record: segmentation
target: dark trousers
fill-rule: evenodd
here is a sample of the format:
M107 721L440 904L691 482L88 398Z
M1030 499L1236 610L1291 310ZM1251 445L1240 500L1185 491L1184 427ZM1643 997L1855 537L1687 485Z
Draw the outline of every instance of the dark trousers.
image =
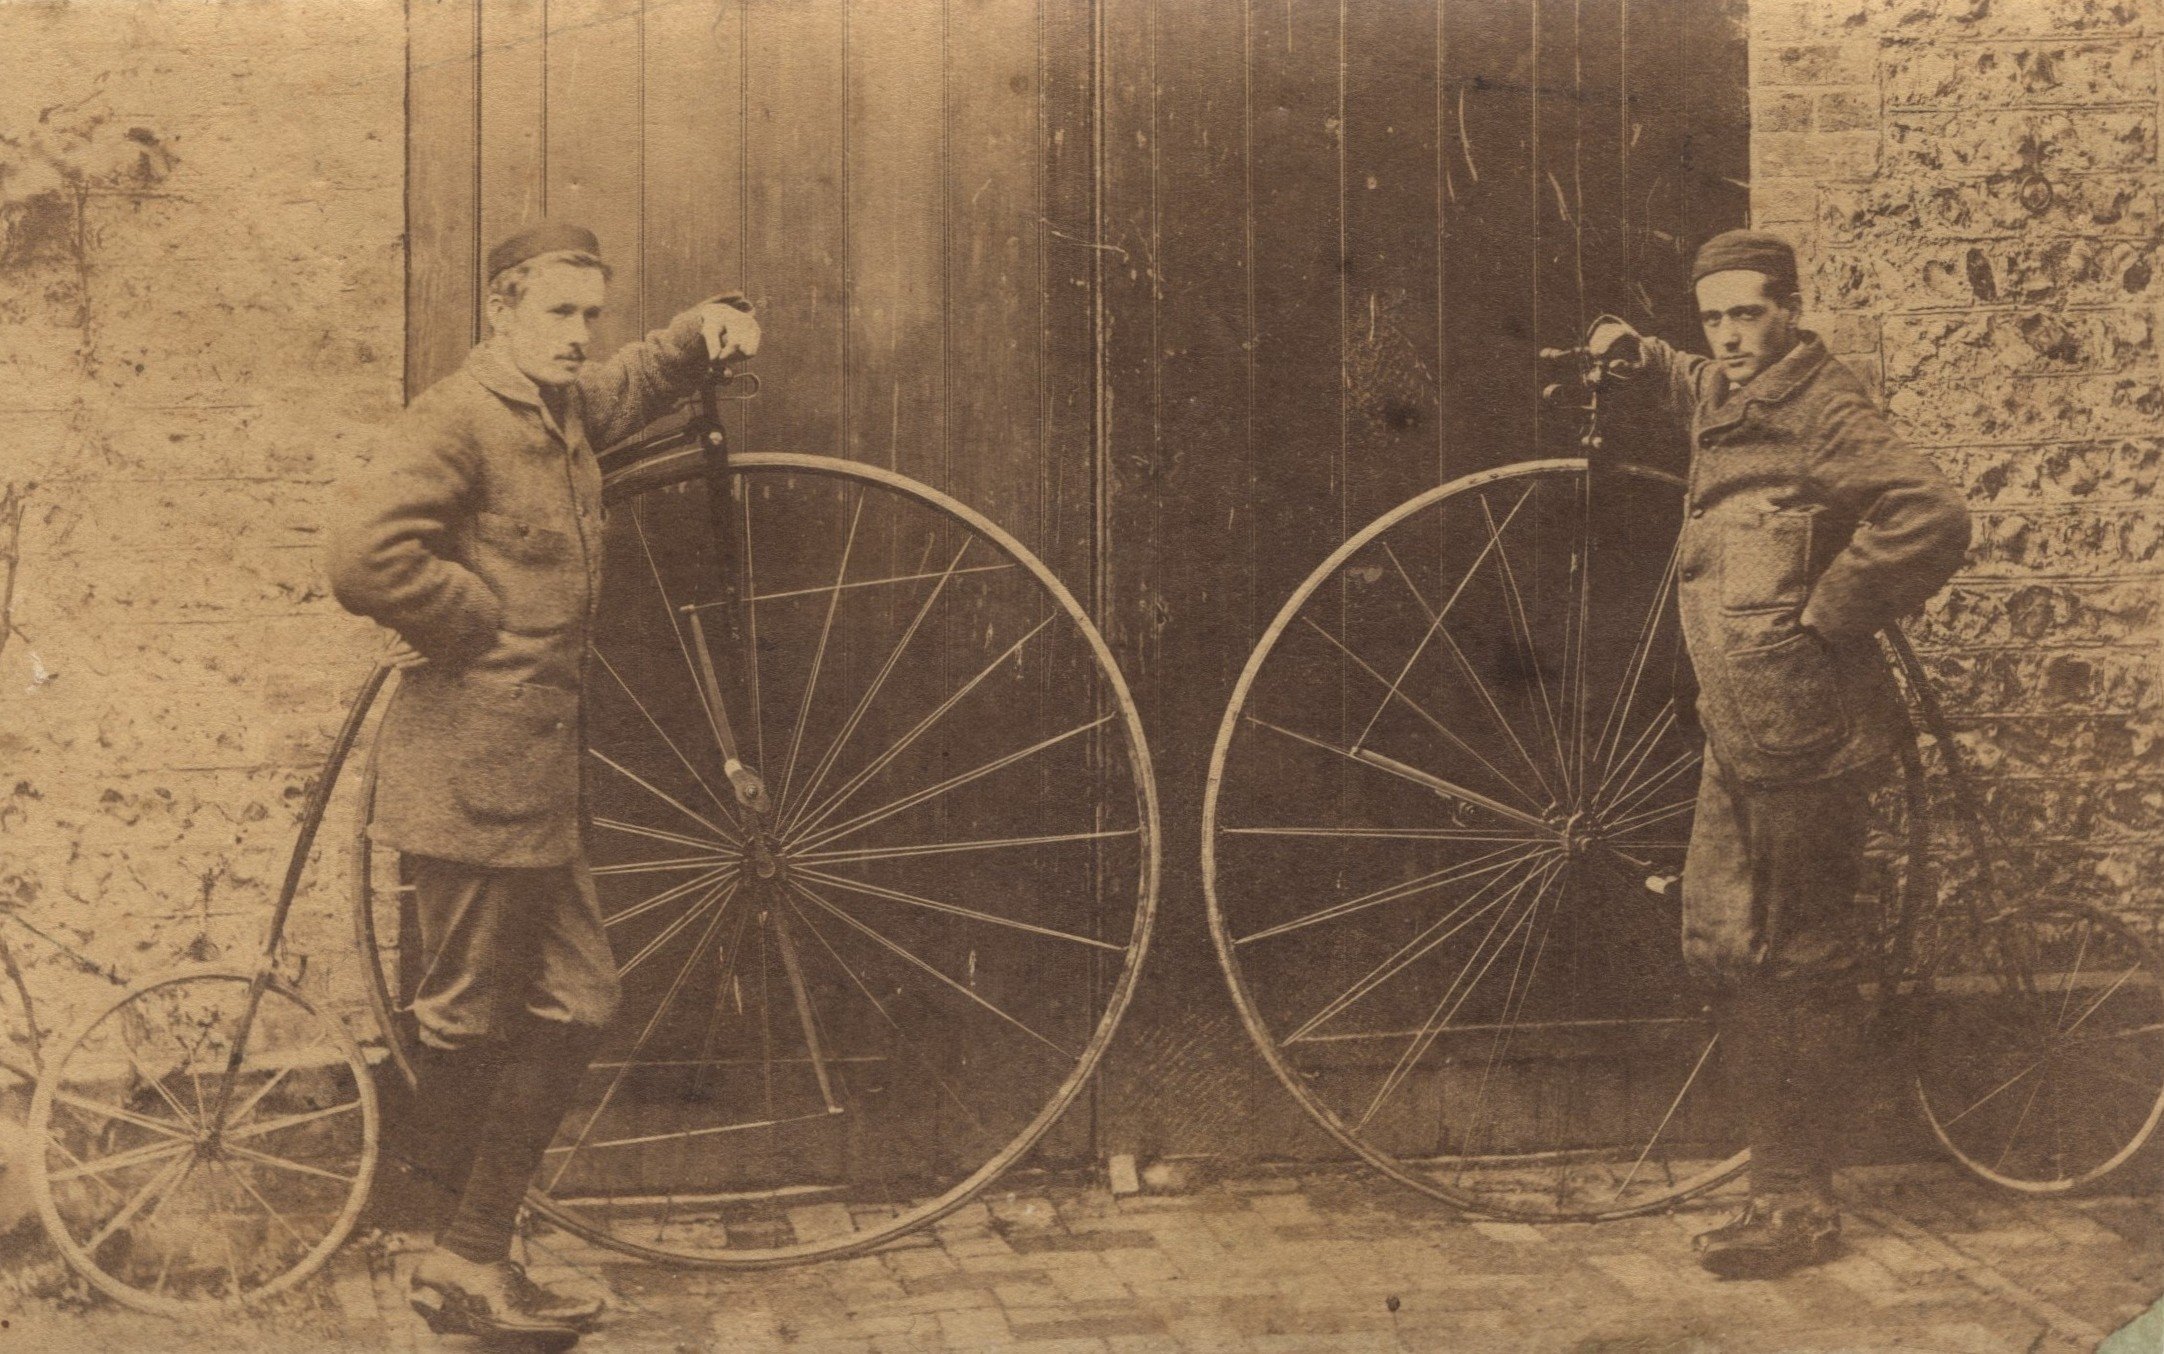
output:
M1858 904L1872 793L1885 780L1886 768L1876 767L1819 782L1769 787L1747 785L1732 776L1708 748L1683 881L1683 947L1689 970L1710 989L1730 1084L1742 1103L1753 1195L1772 1202L1831 1202L1829 1152L1845 1113L1860 1051L1863 1015L1854 972L1869 938L1869 920Z
M495 869L422 857L404 859L421 929L422 969L412 1006L419 1028L414 1143L422 1172L454 1201L438 1243L477 1262L504 1259L520 1205L620 999L616 973L592 880L583 863L550 870Z

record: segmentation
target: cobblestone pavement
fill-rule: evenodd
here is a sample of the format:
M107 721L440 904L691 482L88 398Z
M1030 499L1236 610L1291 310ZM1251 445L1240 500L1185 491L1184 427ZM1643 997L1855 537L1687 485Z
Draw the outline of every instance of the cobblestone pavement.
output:
M2088 1351L2164 1292L2164 1206L2124 1196L2042 1201L1997 1192L1940 1167L1857 1170L1842 1179L1849 1206L1846 1254L1830 1265L1774 1283L1717 1283L1692 1266L1688 1238L1726 1210L1721 1200L1668 1215L1605 1224L1528 1226L1468 1220L1377 1178L1339 1171L1233 1180L1182 1195L1114 1198L1098 1189L1017 1183L880 1255L751 1275L674 1272L631 1261L552 1234L532 1238L527 1259L545 1282L606 1287L614 1310L582 1352L791 1350L793 1354L1008 1349L1040 1354L1136 1350L1560 1350L1639 1354L1670 1351ZM99 1306L69 1316L26 1308L0 1332L0 1348L196 1350L455 1350L474 1344L431 1337L403 1306L403 1285L413 1254L382 1243L352 1245L302 1299L241 1325L196 1331Z

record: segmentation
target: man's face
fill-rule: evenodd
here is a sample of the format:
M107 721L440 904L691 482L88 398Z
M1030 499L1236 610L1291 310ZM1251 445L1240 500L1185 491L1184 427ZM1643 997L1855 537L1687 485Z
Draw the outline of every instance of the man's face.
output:
M1696 296L1711 355L1733 384L1742 384L1787 354L1797 341L1801 309L1800 297L1792 294L1779 299L1769 294L1769 278L1753 270L1728 270L1709 274L1697 282Z
M600 269L567 263L549 263L538 268L528 277L522 297L514 304L491 296L490 314L493 331L521 372L541 387L562 386L573 381L586 361L592 342L593 327L603 308L606 282Z

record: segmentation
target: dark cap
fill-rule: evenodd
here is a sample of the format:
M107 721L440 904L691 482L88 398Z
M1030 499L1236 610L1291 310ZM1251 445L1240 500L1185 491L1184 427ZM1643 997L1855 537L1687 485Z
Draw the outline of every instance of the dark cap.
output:
M1735 270L1745 270L1760 273L1785 292L1797 291L1798 276L1795 252L1788 242L1770 233L1739 229L1721 233L1709 239L1699 248L1691 270L1692 285L1712 273Z
M600 249L597 237L585 227L558 221L543 221L505 239L491 249L487 257L487 277L492 280L505 270L544 254L567 251L599 255Z

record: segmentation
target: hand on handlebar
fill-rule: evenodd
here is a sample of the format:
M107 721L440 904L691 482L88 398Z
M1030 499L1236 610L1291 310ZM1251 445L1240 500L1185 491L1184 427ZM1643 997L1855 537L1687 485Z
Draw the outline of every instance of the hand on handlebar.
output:
M739 298L706 302L701 308L701 327L709 360L718 364L756 357L760 344L761 329L751 302Z

